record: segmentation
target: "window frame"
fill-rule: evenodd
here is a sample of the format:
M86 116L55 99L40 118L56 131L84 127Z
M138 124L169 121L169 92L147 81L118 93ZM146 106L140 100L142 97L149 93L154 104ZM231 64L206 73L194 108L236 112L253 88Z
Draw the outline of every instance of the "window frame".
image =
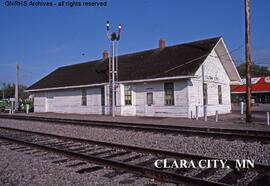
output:
M164 105L167 106L171 106L175 105L174 90L174 82L168 82L164 83Z
M81 106L87 106L87 90L86 89L82 89L81 92Z
M146 95L146 104L149 106L153 105L153 92L147 92ZM151 94L150 100L148 96L150 96Z
M132 105L132 87L129 83L128 85L124 85L124 101L126 106L128 106Z
M222 85L218 85L218 102L219 104L223 104L222 93Z

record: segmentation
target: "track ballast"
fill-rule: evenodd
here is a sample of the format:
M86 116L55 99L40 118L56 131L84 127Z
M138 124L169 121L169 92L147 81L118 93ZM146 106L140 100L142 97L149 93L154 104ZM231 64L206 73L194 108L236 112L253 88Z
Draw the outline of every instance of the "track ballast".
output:
M197 161L201 159L215 159L215 158L165 151L117 144L90 140L81 139L29 131L0 127L0 139L10 141L24 145L47 150L87 161L98 163L100 164L136 174L142 176L156 179L160 181L176 183L183 183L191 185L226 185L237 184L241 180L245 179L250 172L256 173L256 175L253 182L263 179L265 175L269 175L270 170L269 166L260 165L256 164L254 169L248 170L224 169L203 169L199 170L195 169L157 169L153 166L153 162L157 159L169 158L178 159L187 159ZM228 165L235 165L235 161L228 161ZM127 158L122 159L123 155ZM136 161L140 158L140 162ZM126 157L129 155L130 153L130 157Z
M227 129L217 128L201 127L171 126L173 125L167 126L152 124L143 124L129 123L101 121L83 120L75 119L53 118L44 117L36 116L26 116L14 115L0 114L0 118L7 119L23 120L44 122L58 124L68 124L78 126L90 127L107 128L114 128L126 130L132 130L150 132L155 132L165 134L176 134L204 136L208 137L223 138L231 140L238 140L259 141L265 143L270 143L270 132L268 131L247 130L243 129Z

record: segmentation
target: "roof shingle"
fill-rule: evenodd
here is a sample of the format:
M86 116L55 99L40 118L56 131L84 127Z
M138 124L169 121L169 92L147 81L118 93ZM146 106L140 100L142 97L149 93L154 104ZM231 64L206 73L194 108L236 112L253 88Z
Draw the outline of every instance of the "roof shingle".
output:
M216 38L213 38L189 43L166 47L161 49L160 48L124 55L118 57L118 73L119 81L137 80L159 78L178 76L193 76L197 70L204 61L209 53L210 53L220 39L220 37ZM28 90L37 89L64 87L95 84L104 83L108 82L108 59L104 60L100 60L92 61L84 63L60 67L28 88Z

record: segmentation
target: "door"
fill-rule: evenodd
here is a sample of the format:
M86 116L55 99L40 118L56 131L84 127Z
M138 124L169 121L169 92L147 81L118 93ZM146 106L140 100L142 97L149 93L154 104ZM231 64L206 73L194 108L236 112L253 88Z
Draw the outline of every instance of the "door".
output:
M146 92L145 112L145 116L154 116L153 100L153 92Z
M53 109L53 95L48 92L45 100L45 112L53 112L52 107Z

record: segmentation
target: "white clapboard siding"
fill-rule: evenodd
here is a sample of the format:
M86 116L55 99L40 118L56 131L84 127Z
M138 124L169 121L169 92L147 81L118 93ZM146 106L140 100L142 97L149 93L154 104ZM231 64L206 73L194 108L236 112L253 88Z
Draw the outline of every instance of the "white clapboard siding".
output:
M230 88L230 82L229 78L216 53L214 49L209 56L208 56L203 65L204 67L204 81L207 85L208 98L207 113L209 115L214 115L217 110L220 113L228 113L231 111ZM194 118L195 116L196 105L199 109L199 117L203 116L203 96L202 69L202 65L196 73L197 78L194 78L189 81L189 90L188 88L189 96L189 117L191 117L191 110ZM222 89L222 104L219 104L218 99L218 85L221 85Z
M124 84L119 84L116 89L116 115L127 116L143 116L166 117L191 117L191 111L194 118L195 116L196 105L199 109L199 117L203 116L203 96L202 65L197 71L194 78L175 80L171 80L174 84L174 105L169 106L165 105L164 92L164 85L165 81L148 82L134 83L130 84L132 87L132 105L125 105ZM88 114L110 114L109 93L109 85L104 85L105 95L105 106L101 106L101 87L92 87L87 88L87 106L82 106L82 89L70 89L55 91L34 92L34 111L39 112L77 113ZM204 71L204 82L207 83L208 91L208 96L207 115L214 115L217 110L220 113L228 113L231 111L230 88L230 80L215 50L213 50L203 63ZM153 105L149 106L147 104L147 92L153 92ZM219 104L218 99L218 85L221 85L222 89L222 104Z
M171 106L166 106L164 98L164 82L140 83L132 84L132 106L126 106L124 102L124 85L121 86L122 97L121 104L121 115L127 116L128 115L146 116L173 117L187 117L188 113L187 98L188 98L187 91L187 80L179 80L174 82L174 93L175 105ZM153 92L153 105L148 107L146 99L147 92Z
M46 112L45 109L45 102L46 100L45 95L46 97L45 92L36 92L34 95L34 112Z
M35 112L46 112L69 113L74 113L97 114L101 114L101 89L100 87L97 87L93 88L88 88L86 89L87 97L87 104L86 106L82 106L82 90L80 89L73 89L57 91L49 91L45 93L41 94L42 93L35 93L34 96L34 102ZM45 109L40 109L43 107Z
M132 93L132 105L125 105L125 99L124 86L123 84L119 84L121 85L119 86L120 90L118 90L119 94L122 94L117 97L121 100L118 100L118 106L117 104L119 111L120 109L120 114L123 116L136 116L136 106L135 108L136 102L136 88L135 84L128 84L131 85Z

